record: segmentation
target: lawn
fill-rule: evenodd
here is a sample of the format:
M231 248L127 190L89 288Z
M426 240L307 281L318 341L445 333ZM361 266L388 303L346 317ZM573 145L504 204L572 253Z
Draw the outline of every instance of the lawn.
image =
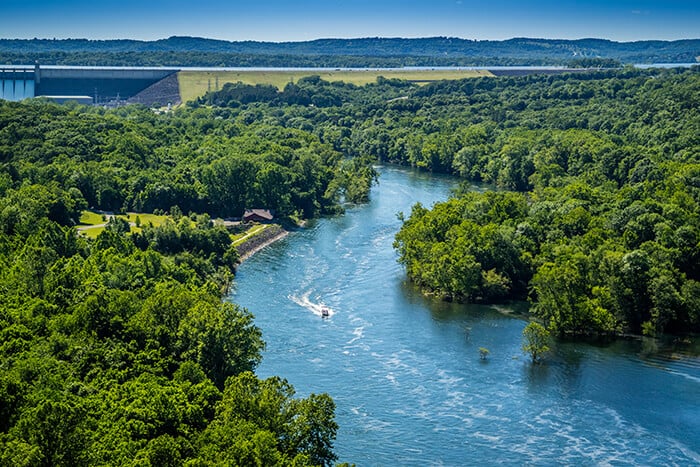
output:
M441 80L449 80L487 76L494 76L487 70L445 70L441 69L427 70L398 69L394 70L335 70L329 69L324 71L314 70L258 70L244 71L240 70L230 71L182 71L178 73L178 77L182 102L187 102L205 94L209 90L221 89L224 84L230 82L242 82L248 84L271 84L281 90L290 81L296 81L305 76L317 75L328 81L342 81L360 85L375 82L379 75L389 79L395 78L422 83Z
M102 218L103 214L98 212L88 211L83 211L80 219L80 223L77 227L80 233L90 238L95 238L105 229L105 225L107 221ZM155 226L160 226L168 219L172 220L172 216L142 213L129 212L125 214L120 214L115 217L126 219L131 225L130 230L131 234L135 232L141 233L141 228L135 226L137 216L140 221L140 225L144 226L151 223ZM250 238L259 234L273 225L267 224L255 224L243 232L230 236L234 246L242 243Z
M231 235L232 243L234 246L242 243L249 238L259 234L271 226L267 224L258 224L260 225L255 225L245 231L235 235Z
M102 219L103 214L91 211L83 211L80 219L80 223L77 227L79 232L90 238L95 238L104 230L104 226L107 221ZM136 218L138 215L141 225L147 225L151 222L155 227L162 224L171 216L129 212L124 215L122 214L116 216L122 218L130 222L131 226L131 232L141 232L141 229L135 226Z
M101 213L90 211L83 211L80 218L79 222L80 222L79 226L87 226L101 224L105 222L103 218Z
M159 215L144 213L139 213L129 212L126 216L122 215L117 216L127 219L130 223L135 223L137 215L140 219L140 225L147 225L151 222L155 226L159 226L163 224L167 218L173 219L167 215Z

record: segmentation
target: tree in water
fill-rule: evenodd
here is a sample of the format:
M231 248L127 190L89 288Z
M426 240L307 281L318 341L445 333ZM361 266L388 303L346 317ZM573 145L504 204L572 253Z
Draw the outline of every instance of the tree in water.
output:
M490 352L487 348L481 347L479 349L480 360L487 360L488 356L490 353Z
M545 327L540 324L535 322L531 322L523 329L523 342L522 349L524 353L530 354L533 363L540 363L544 354L550 351L549 343L550 341L550 333Z

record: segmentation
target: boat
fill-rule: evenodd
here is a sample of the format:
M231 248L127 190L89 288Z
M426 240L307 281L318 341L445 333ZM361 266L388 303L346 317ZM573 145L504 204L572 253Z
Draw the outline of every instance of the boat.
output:
M322 318L328 318L329 316L329 310L326 308L322 308L321 313Z

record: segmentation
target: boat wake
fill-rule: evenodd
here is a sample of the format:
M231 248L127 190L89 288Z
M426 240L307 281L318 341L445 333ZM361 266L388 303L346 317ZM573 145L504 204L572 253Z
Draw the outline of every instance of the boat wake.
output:
M321 303L316 303L310 300L311 291L308 291L300 297L293 295L288 296L289 299L298 305L306 309L316 315L320 317L331 317L335 314L335 310L334 310L328 306Z

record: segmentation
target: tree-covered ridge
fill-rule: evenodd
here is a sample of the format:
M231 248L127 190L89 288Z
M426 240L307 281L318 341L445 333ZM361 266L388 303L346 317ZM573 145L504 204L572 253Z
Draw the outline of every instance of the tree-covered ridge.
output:
M429 210L417 205L396 238L396 247L411 279L423 287L449 299L470 300L532 299L534 314L559 334L698 332L700 326L700 132L700 76L696 71L645 73L497 80L491 86L467 81L438 84L424 88L419 93L432 96L434 119L437 158L423 160L436 170L452 168L468 178L494 183L504 191L479 194L466 192ZM438 120L438 116L454 112L455 118Z
M38 62L44 65L69 66L146 67L211 67L286 68L291 66L299 68L391 68L414 67L465 67L488 66L567 66L580 67L582 63L579 59L563 58L559 59L534 57L526 58L509 58L489 56L467 57L421 56L382 56L324 55L252 54L189 51L185 52L172 51L165 52L5 52L0 51L0 64L25 65ZM595 67L617 67L620 62L614 59L592 59ZM672 59L662 55L648 59L661 64ZM684 56L678 56L676 60L684 59Z
M480 41L448 37L417 38L413 39L397 38L320 39L309 41L276 43L252 41L233 42L193 37L171 37L154 41L120 40L52 39L0 39L0 62L30 64L37 60L45 64L152 66L342 66L465 66L565 64L574 58L599 58L616 60L625 63L695 63L700 53L700 40L618 42L600 39L561 40L551 39L515 38L501 41L485 40Z

